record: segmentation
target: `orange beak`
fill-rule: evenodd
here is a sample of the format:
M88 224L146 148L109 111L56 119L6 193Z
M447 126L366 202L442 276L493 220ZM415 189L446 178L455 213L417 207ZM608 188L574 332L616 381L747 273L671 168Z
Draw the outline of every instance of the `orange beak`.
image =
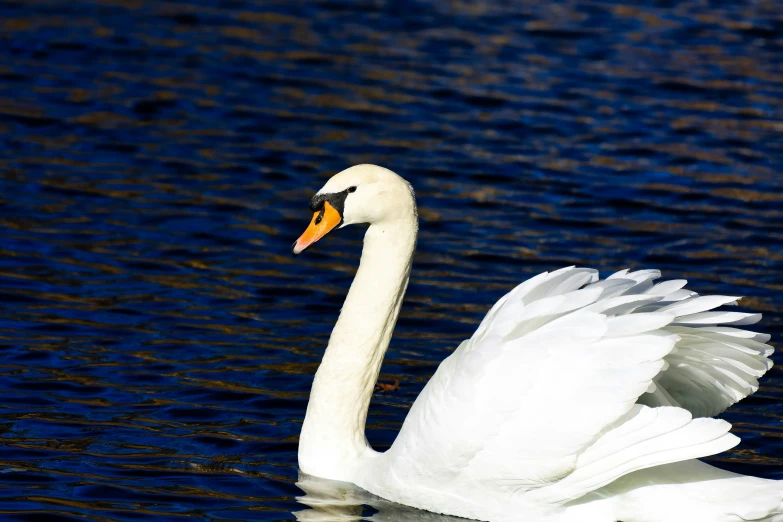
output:
M315 213L309 225L305 231L292 246L292 253L295 257L320 239L341 223L342 219L339 212L327 201L325 201L321 210Z

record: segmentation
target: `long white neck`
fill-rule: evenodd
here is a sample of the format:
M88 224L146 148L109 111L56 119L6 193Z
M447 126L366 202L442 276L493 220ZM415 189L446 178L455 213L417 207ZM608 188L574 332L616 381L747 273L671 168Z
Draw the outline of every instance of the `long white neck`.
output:
M361 458L372 452L364 434L368 408L384 355L388 347L408 282L412 257L416 242L417 221L414 213L408 217L371 225L366 232L360 265L331 336L321 364L315 376L299 443L299 466L305 473L330 479L350 481L351 471Z

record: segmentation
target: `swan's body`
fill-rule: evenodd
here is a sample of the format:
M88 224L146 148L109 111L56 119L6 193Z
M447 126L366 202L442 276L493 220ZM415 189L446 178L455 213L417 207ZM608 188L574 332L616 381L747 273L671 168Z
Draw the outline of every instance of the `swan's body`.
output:
M595 270L571 267L539 275L519 285L494 306L471 338L463 342L441 365L413 405L393 446L385 453L374 452L363 435L370 399L407 285L417 233L416 204L409 184L389 170L363 164L335 175L314 198L310 208L317 211L310 228L293 247L297 254L338 225L368 222L361 262L314 381L299 444L299 466L306 474L353 483L383 498L434 512L488 521L529 520L636 522L783 520L783 483L729 473L694 460L730 449L739 442L726 421L709 418L758 389L757 379L771 367L769 337L735 328L758 321L760 315L710 310L737 300L733 297L701 296L683 289L684 280L652 284L659 271L620 272L600 281Z

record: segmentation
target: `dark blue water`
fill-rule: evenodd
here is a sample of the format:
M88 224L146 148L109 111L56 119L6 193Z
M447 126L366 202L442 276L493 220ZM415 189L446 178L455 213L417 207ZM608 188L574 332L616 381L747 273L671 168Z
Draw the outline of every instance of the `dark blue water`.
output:
M535 273L574 264L598 267L605 274L625 267L662 269L669 278L687 277L696 292L748 296L741 304L766 315L758 328L780 338L783 328L783 12L780 2L653 2L645 8L609 1L524 2L501 8L494 2L353 2L93 0L0 2L0 516L5 520L181 520L185 515L210 520L281 520L306 507L298 502L296 447L310 383L358 261L362 230L355 226L334 234L294 261L288 251L311 217L306 202L331 174L353 164L370 161L406 176L417 190L422 228L409 291L380 380L400 382L400 389L375 396L369 418L369 438L379 449L391 444L410 404L442 358L469 336L488 307L509 288ZM709 461L739 472L783 479L783 372L775 367L758 393L724 414L744 443ZM355 518L372 512L361 499L345 508ZM309 510L300 519L334 520Z

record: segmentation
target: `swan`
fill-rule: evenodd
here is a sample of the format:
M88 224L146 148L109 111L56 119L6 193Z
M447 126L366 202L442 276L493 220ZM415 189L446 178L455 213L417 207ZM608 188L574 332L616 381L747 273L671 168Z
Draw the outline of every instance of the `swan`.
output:
M761 315L714 309L737 301L737 296L701 296L685 289L684 279L653 283L661 274L658 270L621 271L601 280L593 269L570 267L537 275L511 290L490 309L474 334L443 361L412 406L391 448L382 453L371 449L364 432L370 400L408 283L419 224L413 188L396 173L376 165L357 165L332 176L310 201L313 220L291 248L296 256L334 229L367 222L360 264L314 379L299 440L298 459L300 470L307 475L350 483L386 500L436 513L485 521L676 522L783 521L783 483L724 471L695 460L733 448L739 441L727 421L711 418L758 389L758 379L772 366L769 336L737 327L757 323Z

